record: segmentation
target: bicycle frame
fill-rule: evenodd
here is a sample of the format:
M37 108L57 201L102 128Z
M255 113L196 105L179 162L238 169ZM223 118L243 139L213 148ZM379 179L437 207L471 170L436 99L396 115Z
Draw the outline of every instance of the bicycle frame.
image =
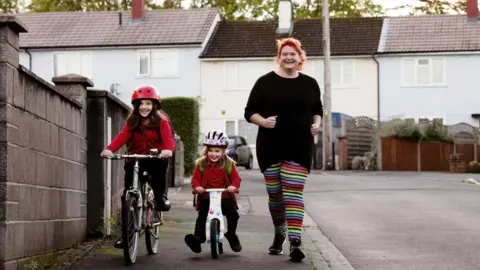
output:
M228 190L225 188L219 188L215 189L206 189L206 192L208 192L210 197L210 205L206 225L206 235L207 243L211 242L210 228L211 220L215 219L219 220L220 226L219 239L219 243L222 243L224 238L224 219L221 205L222 193Z
M162 154L152 154L148 155L132 154L126 154L120 155L116 154L108 159L128 159L130 158L135 159L134 171L133 180L131 187L126 191L125 198L126 201L132 195L137 197L138 206L138 214L137 219L140 224L135 224L140 228L145 228L145 222L146 218L144 209L148 208L147 207L148 199L148 191L146 187L146 180L141 187L139 176L139 160L143 159L158 158L162 158ZM156 226L161 225L162 222L158 222L154 224L153 223L152 227ZM148 176L148 172L144 171L144 176Z

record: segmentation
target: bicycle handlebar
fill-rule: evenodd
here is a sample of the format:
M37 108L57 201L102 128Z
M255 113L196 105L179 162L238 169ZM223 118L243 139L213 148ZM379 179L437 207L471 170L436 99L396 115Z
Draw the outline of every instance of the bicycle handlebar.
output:
M212 188L208 189L205 189L206 192L223 192L229 190L226 188Z
M133 154L113 154L112 156L108 157L103 157L106 159L112 159L114 160L131 158L136 159L140 159L159 158L163 158L162 154L155 155L151 155Z

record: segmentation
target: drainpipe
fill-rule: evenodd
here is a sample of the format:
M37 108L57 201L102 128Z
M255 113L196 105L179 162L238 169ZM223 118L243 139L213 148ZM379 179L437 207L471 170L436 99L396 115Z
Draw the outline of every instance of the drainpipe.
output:
M25 51L29 56L29 70L32 71L32 56L30 52L29 53L28 49L25 49Z
M377 120L379 124L380 122L380 73L379 64L378 60L377 60L375 55L372 55L372 59L376 62L377 70Z

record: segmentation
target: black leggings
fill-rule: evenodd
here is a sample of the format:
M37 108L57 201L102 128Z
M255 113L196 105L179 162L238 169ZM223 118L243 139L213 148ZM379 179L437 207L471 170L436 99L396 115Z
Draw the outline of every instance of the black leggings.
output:
M169 160L157 159L146 159L142 160L139 160L139 180L143 181L147 180L151 187L157 200L163 197L167 197L166 191L168 190L167 187L166 175L169 162ZM124 191L123 195L125 196L125 192L129 189L133 182L134 170L135 162L127 162L124 167L125 172L124 185ZM147 171L150 176L149 179L144 179L143 172Z
M198 237L203 244L206 240L206 224L210 203L209 205L210 199L202 199L198 201L198 215L195 226L195 230L194 235ZM237 224L238 226L239 215L235 206L234 200L230 198L226 198L221 200L221 206L223 215L226 216L227 222L227 233L236 234Z

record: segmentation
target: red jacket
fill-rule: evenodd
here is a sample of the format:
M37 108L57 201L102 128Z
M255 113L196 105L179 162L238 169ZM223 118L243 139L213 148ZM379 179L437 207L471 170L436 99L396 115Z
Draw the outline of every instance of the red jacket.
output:
M207 160L203 166L203 173L200 171L198 162L194 170L191 182L192 188L192 193L196 195L196 187L200 186L204 188L225 188L229 186L233 186L239 189L240 185L241 179L234 163L232 166L230 177L229 177L226 169L222 169L219 165L219 163L213 163ZM228 198L232 198L237 208L238 208L235 194L227 191L222 194L222 199ZM209 194L205 192L205 193L197 195L197 211L198 209L198 200L203 199L209 198Z
M107 147L107 149L113 152L117 151L131 139L130 144L127 150L128 153L137 154L148 154L151 148L157 148L159 151L164 150L170 150L173 152L175 148L175 143L170 126L167 120L160 119L160 128L161 142L159 139L157 134L158 132L153 129L148 129L142 126L141 129L142 133L138 132L133 132L133 137L129 126L125 125L120 132L112 141Z

